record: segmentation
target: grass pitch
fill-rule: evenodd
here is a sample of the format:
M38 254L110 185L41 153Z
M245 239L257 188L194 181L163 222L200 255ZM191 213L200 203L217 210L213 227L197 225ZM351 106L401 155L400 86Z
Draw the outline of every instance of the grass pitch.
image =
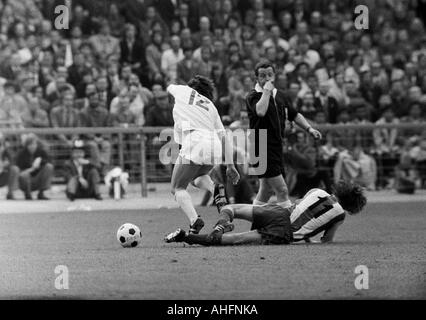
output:
M0 215L0 298L10 299L232 299L325 299L426 298L426 203L402 203L371 204L358 216L348 217L342 227L338 230L335 243L327 245L303 244L281 246L202 247L179 244L164 244L162 238L177 227L186 227L186 217L177 209L126 211L97 211L50 213L21 213ZM141 228L143 236L142 244L135 248L123 249L116 240L116 232L119 226L126 222L134 223ZM353 272L358 265L366 265L369 271L369 290L360 290L355 289L354 282L357 275ZM69 272L69 290L59 290L55 288L55 268L59 265L65 265ZM198 208L206 222L205 233L218 217L214 208ZM236 221L236 231L247 230L250 226L248 222Z

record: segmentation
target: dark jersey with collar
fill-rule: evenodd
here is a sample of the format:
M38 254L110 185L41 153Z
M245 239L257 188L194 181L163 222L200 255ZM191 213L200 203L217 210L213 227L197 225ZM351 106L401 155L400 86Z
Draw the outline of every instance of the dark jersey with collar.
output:
M285 94L281 91L277 90L274 98L272 93L271 95L267 111L264 117L258 117L256 110L256 105L261 98L262 92L253 89L246 98L246 103L250 125L250 129L267 129L268 146L276 146L281 148L285 129L285 120L294 121L298 113L292 106L291 102Z

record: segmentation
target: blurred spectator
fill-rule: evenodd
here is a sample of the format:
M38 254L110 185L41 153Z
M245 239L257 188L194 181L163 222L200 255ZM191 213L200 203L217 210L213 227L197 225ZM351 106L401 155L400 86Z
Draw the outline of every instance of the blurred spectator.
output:
M23 127L23 117L28 111L28 105L26 101L20 94L16 92L16 85L9 81L4 84L4 93L3 97L0 101L0 121L5 125L12 128L16 128Z
M213 64L211 60L211 49L206 47L202 47L201 50L201 56L200 60L196 61L195 62L192 69L193 69L194 74L199 75L205 76L206 77L210 77L211 75Z
M149 81L147 74L147 64L145 52L145 47L142 41L136 37L136 29L134 25L130 24L126 24L123 38L120 43L121 53L120 59L120 63L126 63L130 65L133 73L137 74L143 84L147 85Z
M330 190L332 183L328 171L318 168L317 158L318 154L316 148L313 144L312 140L305 135L305 133L300 131L300 132L290 134L288 138L288 146L284 152L284 156L291 172L288 175L293 177L289 183L290 195L300 198L310 190L319 187L323 184L326 190Z
M50 188L53 175L54 168L50 161L50 156L47 152L46 149L36 135L32 134L27 134L23 141L23 147L18 152L16 156L16 166L20 169L19 180L19 187L24 193L26 200L32 200L31 192L38 191L37 199L42 200L50 200L45 196L44 192Z
M302 113L305 117L306 118L310 120L313 120L318 110L317 109L315 104L314 103L314 96L311 90L307 91L306 92L300 101L299 108L298 106L298 111Z
M45 128L50 127L49 117L46 111L42 108L40 103L37 97L29 96L28 101L28 112L23 114L24 126L28 128Z
M330 87L329 82L324 81L319 84L319 89L315 92L314 101L315 109L319 111L320 110L324 112L326 119L326 123L336 123L337 119L337 115L339 110L339 106L336 100L330 93Z
M398 134L399 134L398 129L390 128L392 129L385 128L380 129L373 130L374 145L373 154L380 166L382 172L379 172L379 187L390 187L393 183L393 168L398 162L399 157ZM383 117L376 121L376 125L387 124L398 124L400 120L395 117L394 112L391 107L387 107L383 112Z
M163 36L161 32L153 32L151 38L151 44L147 46L146 51L146 58L148 65L150 73L150 79L153 80L154 76L162 72L162 56L164 48L163 45Z
M187 84L187 83L195 74L194 68L194 64L195 64L192 57L193 55L193 51L191 47L184 47L183 49L184 59L178 63L177 70L177 83L182 84Z
M367 155L360 147L356 147L352 150L344 150L339 153L334 169L334 182L336 183L340 180L352 181L361 185L370 190L376 190L377 170L377 164L373 157Z
M111 28L108 21L102 21L100 26L99 33L91 36L89 40L94 50L95 55L99 61L105 63L110 56L119 57L120 55L120 49L119 40L111 35Z
M14 191L18 188L19 168L14 165L14 158L11 149L7 146L6 141L2 133L0 133L0 188L6 186L8 189L6 199L9 200L13 200L15 199L14 195Z
M130 100L128 94L128 90L123 88L119 95L115 99L114 97L115 112L111 112L112 124L115 127L123 126L125 127L135 125L137 120L135 114L131 112L129 108L130 104Z
M424 131L419 140L418 145L413 147L410 151L410 156L414 164L419 176L419 178L421 182L421 187L425 188L426 184L426 131Z
M150 108L147 112L145 125L151 127L170 127L174 125L172 110L172 105L169 101L168 92L162 91L155 95L154 101L154 105L150 107Z
M66 195L70 201L81 198L94 198L97 200L102 200L99 188L100 178L98 170L91 164L89 160L85 159L85 150L83 141L77 139L73 144L70 159L65 163Z
M183 52L180 46L180 38L177 36L172 36L171 41L170 39L171 48L164 51L161 57L161 69L164 73L169 81L175 83L177 79L177 69L178 63L184 59Z
M50 118L51 124L53 128L76 128L81 126L80 115L78 110L74 106L74 96L71 92L67 91L63 91L62 99L60 104L52 109L50 114ZM57 137L63 144L64 146L71 147L73 142L77 137L77 134L68 136L63 134L58 134Z
M89 106L83 109L80 113L81 126L86 127L109 127L111 124L111 119L107 110L101 106L99 96L97 92L92 92L89 96ZM111 145L106 136L89 134L84 135L86 141L93 152L91 155L93 164L103 172L109 166L111 158Z
M97 92L99 96L100 104L103 107L107 110L109 109L110 104L113 97L113 94L108 84L108 80L106 76L105 76L100 75L97 79L95 84Z

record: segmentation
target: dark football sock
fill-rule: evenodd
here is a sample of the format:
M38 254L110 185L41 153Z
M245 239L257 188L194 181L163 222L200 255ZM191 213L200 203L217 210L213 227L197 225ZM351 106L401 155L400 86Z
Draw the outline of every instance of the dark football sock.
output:
M197 244L205 246L209 246L220 245L222 236L210 237L206 234L189 234L185 237L184 241L189 244Z

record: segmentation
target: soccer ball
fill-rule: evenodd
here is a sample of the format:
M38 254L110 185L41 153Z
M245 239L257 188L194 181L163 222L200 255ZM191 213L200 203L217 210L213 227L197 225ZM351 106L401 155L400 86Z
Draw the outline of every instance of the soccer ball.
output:
M140 243L142 236L142 234L140 230L136 225L129 223L125 223L118 229L117 234L117 239L122 246L125 247L135 247Z

